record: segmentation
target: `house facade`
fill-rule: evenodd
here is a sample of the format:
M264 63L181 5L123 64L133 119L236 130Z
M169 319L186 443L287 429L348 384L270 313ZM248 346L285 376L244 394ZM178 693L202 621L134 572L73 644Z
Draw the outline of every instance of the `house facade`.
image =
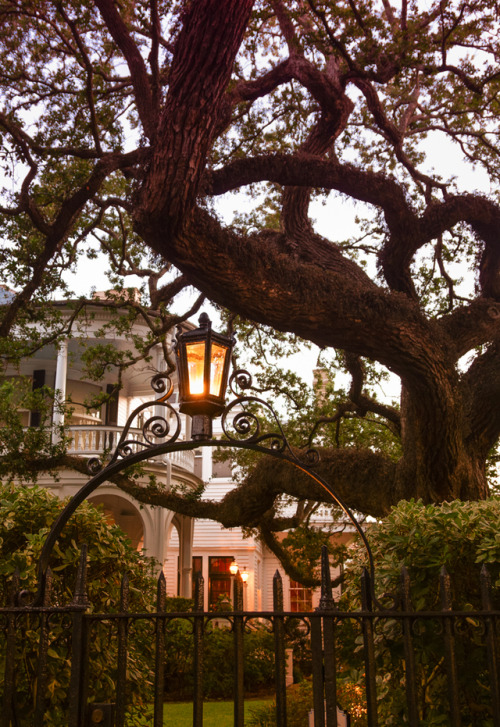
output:
M244 537L241 528L225 529L213 521L192 519L161 508L140 505L111 482L105 482L88 499L103 508L107 517L121 527L136 547L157 560L165 572L168 596L192 597L193 576L200 572L205 580L205 608L214 608L221 598L230 597L232 590L232 577L229 566L235 561L246 579L244 585L244 607L249 610L270 610L272 606L272 580L277 569L283 577L285 610L307 610L317 605L320 596L289 580L275 555L254 537ZM115 367L107 366L100 381L91 380L84 372L84 363L89 346L97 343L121 351L130 351L131 338L116 332L116 328L108 325L113 314L105 305L88 306L79 318L72 337L56 346L48 345L5 374L10 378L27 377L35 388L45 385L57 391L61 400L69 404L71 413L64 414L55 406L52 425L63 425L70 442L68 453L89 459L113 450L131 413L141 404L151 403L132 424L131 435L140 442L143 435L142 427L148 417L161 413L154 403L157 396L151 388L151 377L165 369L161 347L152 348L150 362L141 361L125 370L118 390ZM176 452L147 460L143 466L142 484L146 485L152 473L165 488L198 489L202 482L206 485L203 497L218 501L235 485L230 461L216 462L209 447L201 447L196 450ZM89 478L73 470L64 470L56 478L44 472L37 482L61 498L74 495ZM180 413L181 427L180 440L191 440L190 417ZM23 426L39 426L39 413L31 411L21 411ZM111 397L103 406L89 408L89 399L105 393ZM145 323L134 323L133 336L145 336L148 332ZM177 391L168 399L176 409ZM167 346L172 345L172 331L167 338Z

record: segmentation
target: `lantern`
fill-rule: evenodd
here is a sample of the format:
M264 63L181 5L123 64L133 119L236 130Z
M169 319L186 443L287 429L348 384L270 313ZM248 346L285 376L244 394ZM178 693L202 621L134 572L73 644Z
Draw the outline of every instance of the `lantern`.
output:
M179 335L176 344L176 354L178 374L179 396L179 406L180 412L193 416L198 416L212 417L221 413L225 405L225 394L228 378L231 354L234 343L234 339L212 331L211 323L207 314L203 312L199 319L200 328L187 331Z
M238 574L239 567L237 562L233 559L234 560L230 563L229 570L232 576L236 576L237 572Z

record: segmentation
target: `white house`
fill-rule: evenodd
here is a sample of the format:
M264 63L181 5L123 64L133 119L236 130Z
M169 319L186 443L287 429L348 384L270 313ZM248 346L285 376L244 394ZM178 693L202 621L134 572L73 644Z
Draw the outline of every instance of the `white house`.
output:
M289 580L277 559L262 543L253 538L244 538L240 528L224 529L213 521L193 520L164 509L139 505L130 497L111 483L103 483L89 499L104 508L105 513L127 533L135 547L142 549L164 566L168 595L192 596L192 574L201 571L205 581L205 605L208 609L218 598L231 592L230 562L236 561L240 570L248 577L244 586L244 608L251 610L267 610L272 608L272 580L277 568L283 577L285 610L306 610L316 605L319 597ZM151 413L155 412L155 394L150 385L152 376L165 369L161 348L153 349L151 363L139 362L125 371L118 395L96 410L85 406L90 396L115 390L117 371L110 367L98 383L83 376L83 355L88 346L96 343L109 344L119 350L130 350L130 339L111 328L103 335L103 327L110 321L111 309L97 305L87 307L79 319L73 336L58 346L46 346L29 359L24 359L18 368L6 371L8 377L30 377L34 388L46 385L58 391L62 400L71 402L72 414L64 420L60 411L54 409L53 424L63 424L71 439L70 454L91 458L113 449L131 412L142 403L151 402ZM152 472L165 487L181 486L186 489L196 489L202 481L207 484L204 497L214 500L221 499L234 484L230 464L214 462L210 448L200 446L200 450L179 452L150 459L145 464L144 483ZM61 472L57 480L44 473L38 482L62 498L75 494L88 478L74 471ZM140 440L144 421L149 414L149 408L133 425L132 434ZM37 412L23 411L24 426L37 426L39 416ZM190 439L190 417L181 414L182 429L180 439ZM147 334L146 324L137 319L132 333L139 336ZM71 315L67 304L61 304L62 315ZM176 406L176 391L169 400ZM167 345L171 344L173 332L168 337Z

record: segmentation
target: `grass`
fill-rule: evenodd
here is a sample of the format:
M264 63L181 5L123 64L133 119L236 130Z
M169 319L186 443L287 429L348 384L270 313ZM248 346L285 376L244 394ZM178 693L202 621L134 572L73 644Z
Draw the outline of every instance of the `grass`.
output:
M234 703L231 701L215 701L213 702L204 702L203 709L203 727L233 727L234 723ZM163 723L164 727L192 727L192 703L166 703L164 706L164 719ZM244 707L246 719L249 715L250 710L260 707L273 700L269 698L267 699L255 699L245 700Z

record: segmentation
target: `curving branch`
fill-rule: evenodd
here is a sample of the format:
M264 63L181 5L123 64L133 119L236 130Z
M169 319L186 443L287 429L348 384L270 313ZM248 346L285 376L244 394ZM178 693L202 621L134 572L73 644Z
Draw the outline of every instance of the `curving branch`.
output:
M138 48L128 30L113 0L94 0L113 39L122 52L127 63L130 71L138 112L146 134L151 140L155 133L157 111L153 102L153 94L149 78L144 61Z

